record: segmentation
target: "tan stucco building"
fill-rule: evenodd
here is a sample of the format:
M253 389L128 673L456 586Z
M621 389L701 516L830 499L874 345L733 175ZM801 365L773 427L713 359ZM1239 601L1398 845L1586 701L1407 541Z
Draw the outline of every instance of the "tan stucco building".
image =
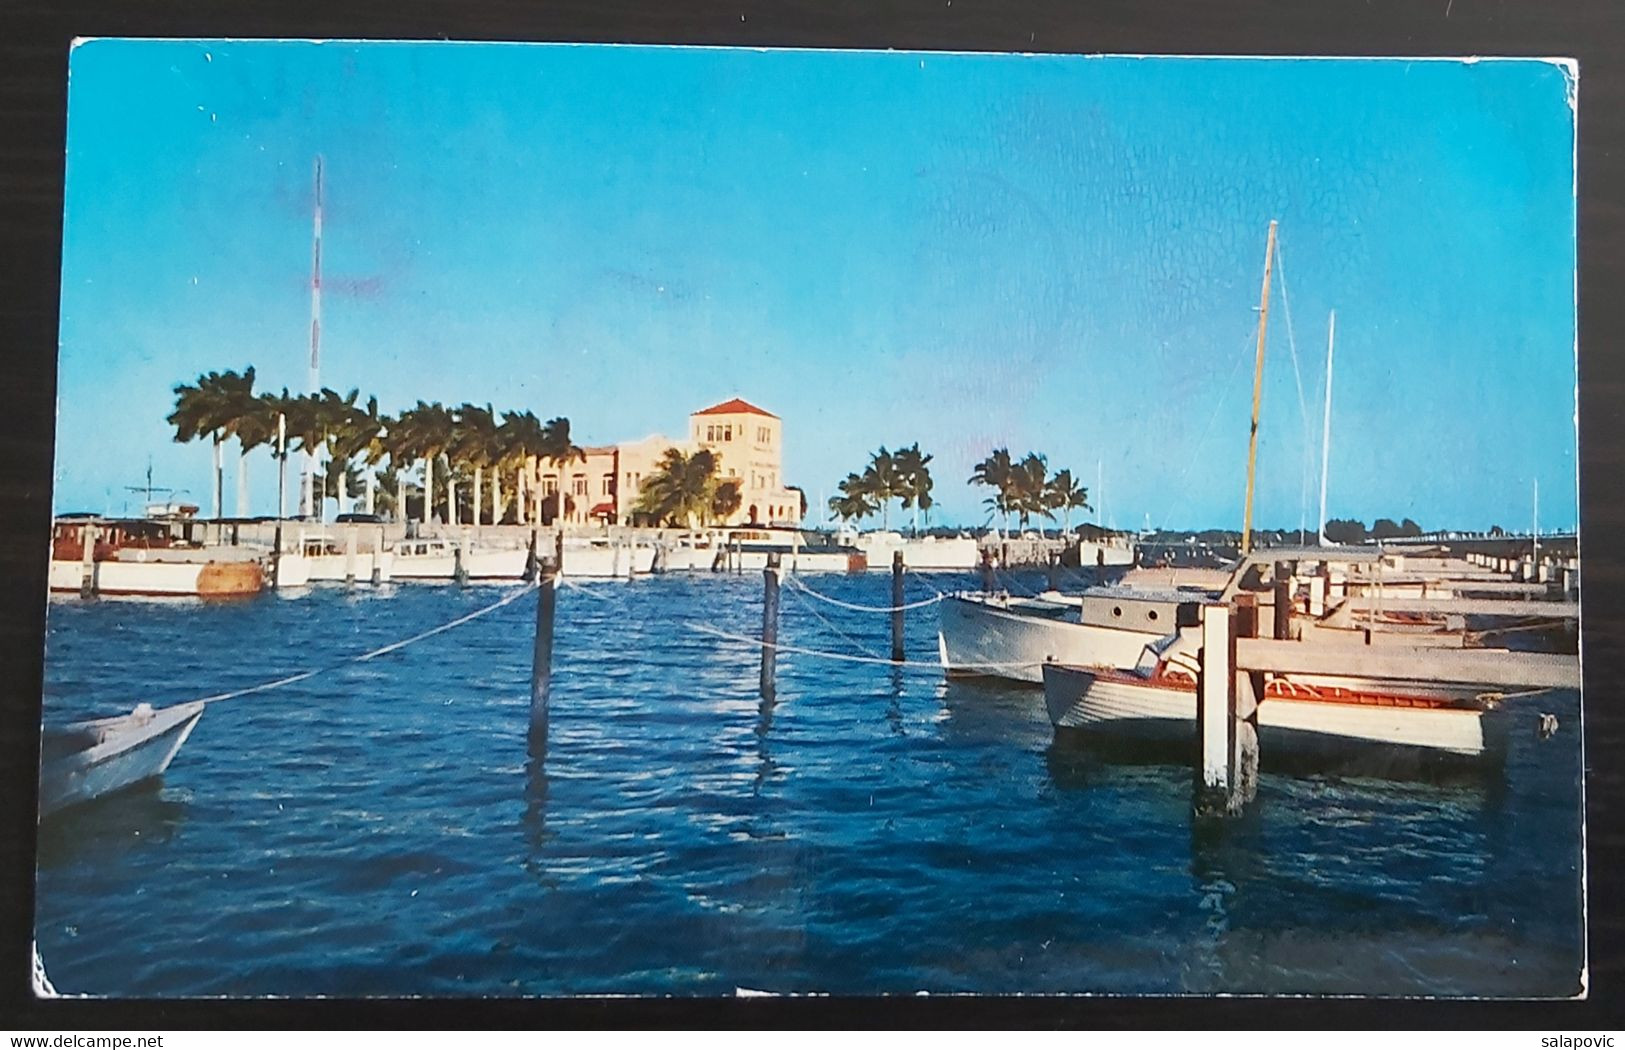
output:
M719 476L740 483L740 508L725 524L797 524L801 516L801 493L785 487L782 474L783 428L779 417L741 399L736 398L690 414L687 437L673 440L658 434L636 441L584 448L587 459L569 464L564 475L571 508L566 521L579 525L597 521L629 525L643 480L656 471L666 450L676 447L688 455L707 448L718 458ZM558 472L542 472L542 491L547 497L557 492Z

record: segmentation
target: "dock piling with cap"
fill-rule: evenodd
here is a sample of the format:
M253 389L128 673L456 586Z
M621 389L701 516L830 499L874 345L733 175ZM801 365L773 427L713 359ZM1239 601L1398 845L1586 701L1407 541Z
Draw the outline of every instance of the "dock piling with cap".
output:
M893 662L902 663L905 657L904 633L905 625L905 615L903 607L905 565L903 551L899 549L893 552L891 588L891 658Z
M94 553L98 527L92 522L87 522L81 529L82 557L82 572L80 590L80 597L87 599L95 596L97 587Z
M1197 763L1194 771L1193 810L1198 817L1231 817L1239 815L1255 793L1258 762L1258 743L1255 718L1256 702L1251 676L1237 673L1236 648L1239 616L1228 604L1202 606L1197 699Z
M775 679L779 604L779 583L780 555L776 552L770 552L767 556L767 564L764 570L764 589L763 593L759 690L762 700L770 702L775 699L776 689Z
M537 609L533 647L529 732L529 739L533 749L545 745L548 733L551 669L557 590L557 566L549 559L542 559L539 569Z

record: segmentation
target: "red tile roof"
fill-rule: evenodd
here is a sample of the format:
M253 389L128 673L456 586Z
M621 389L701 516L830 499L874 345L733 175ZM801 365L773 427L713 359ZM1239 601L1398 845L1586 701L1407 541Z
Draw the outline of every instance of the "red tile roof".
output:
M777 419L776 415L738 398L734 398L727 401L699 411L693 415L755 414Z

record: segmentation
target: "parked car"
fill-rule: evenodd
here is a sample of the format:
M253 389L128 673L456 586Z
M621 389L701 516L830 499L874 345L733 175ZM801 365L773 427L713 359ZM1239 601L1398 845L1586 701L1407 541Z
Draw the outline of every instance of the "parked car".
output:
M335 517L335 522L341 524L384 524L384 518L378 514L360 513L341 513Z

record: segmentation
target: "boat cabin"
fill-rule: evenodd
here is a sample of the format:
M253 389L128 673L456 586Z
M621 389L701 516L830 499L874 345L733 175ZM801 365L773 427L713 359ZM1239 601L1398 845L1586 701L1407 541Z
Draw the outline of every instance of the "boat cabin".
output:
M85 517L81 519L58 519L53 526L51 556L53 560L82 561L84 557L84 537L87 526L95 526L96 534L93 556L96 562L114 559L118 551L128 549L151 550L193 546L189 534L177 540L168 522L142 519L99 520Z

